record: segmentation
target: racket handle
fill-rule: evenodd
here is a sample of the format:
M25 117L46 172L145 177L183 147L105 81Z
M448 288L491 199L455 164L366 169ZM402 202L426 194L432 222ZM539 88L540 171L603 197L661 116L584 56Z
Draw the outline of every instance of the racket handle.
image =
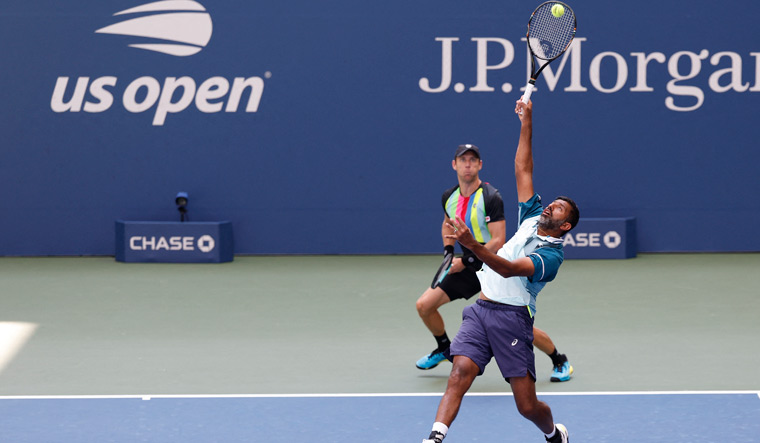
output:
M526 89L523 95L522 102L526 104L528 104L529 101L532 94L535 89L534 83L530 82L526 85Z

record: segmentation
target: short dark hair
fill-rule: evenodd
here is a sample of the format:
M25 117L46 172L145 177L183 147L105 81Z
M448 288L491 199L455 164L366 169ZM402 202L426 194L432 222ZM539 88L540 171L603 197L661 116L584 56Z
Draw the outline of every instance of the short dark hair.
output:
M580 216L579 209L577 205L571 198L564 196L559 196L554 199L557 200L561 200L567 202L571 207L571 212L569 217L565 220L571 224L571 228L568 232L574 228L577 224L579 220Z

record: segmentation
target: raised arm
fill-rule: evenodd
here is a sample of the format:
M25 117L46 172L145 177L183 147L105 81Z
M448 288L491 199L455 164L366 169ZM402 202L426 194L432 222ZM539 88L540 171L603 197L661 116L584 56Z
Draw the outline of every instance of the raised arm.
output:
M534 195L533 176L532 134L532 103L530 100L527 105L518 99L515 110L521 122L521 129L515 159L515 177L516 179L518 202L526 202Z

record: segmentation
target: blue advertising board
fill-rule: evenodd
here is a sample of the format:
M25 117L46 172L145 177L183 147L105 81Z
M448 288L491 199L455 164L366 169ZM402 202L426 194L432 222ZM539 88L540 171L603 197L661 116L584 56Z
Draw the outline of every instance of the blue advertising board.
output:
M563 236L563 248L566 259L625 259L635 257L637 252L635 218L582 218L574 229Z
M129 221L118 220L115 224L115 260L125 262L158 262L181 263L216 263L233 261L233 241L232 226L230 222L163 222Z
M513 160L520 124L513 111L531 69L524 35L528 18L539 2L463 2L454 0L361 2L351 0L223 1L80 0L75 2L6 0L0 4L0 84L4 91L0 106L0 255L113 255L114 219L174 221L173 195L182 190L193 196L191 211L194 221L230 220L234 228L236 254L385 254L430 253L440 250L441 194L456 182L450 164L457 145L470 142L480 147L484 162L481 177L499 189L505 201L509 232L517 228ZM533 94L535 186L545 198L566 194L578 201L583 217L636 217L638 252L685 251L760 251L760 238L735 235L751 220L760 219L758 174L760 126L755 123L760 97L760 44L755 23L760 7L757 1L646 0L614 7L601 0L570 3L578 18L578 34L569 50L544 71Z

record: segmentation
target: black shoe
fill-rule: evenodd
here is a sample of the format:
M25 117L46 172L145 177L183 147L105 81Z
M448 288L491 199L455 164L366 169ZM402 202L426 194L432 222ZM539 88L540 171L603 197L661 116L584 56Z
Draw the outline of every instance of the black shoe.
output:
M442 443L443 439L444 439L445 435L436 431L432 431L428 439L424 439L422 443Z

